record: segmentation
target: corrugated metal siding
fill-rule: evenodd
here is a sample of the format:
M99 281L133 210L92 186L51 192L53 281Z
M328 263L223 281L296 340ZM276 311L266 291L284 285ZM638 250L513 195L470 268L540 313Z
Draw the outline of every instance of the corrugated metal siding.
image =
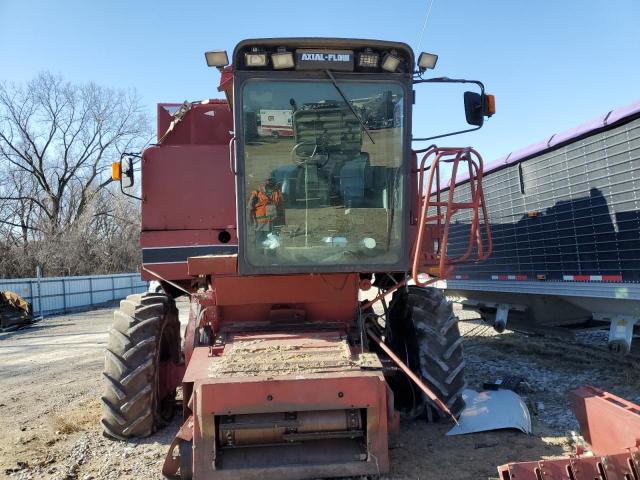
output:
M12 291L20 295L33 306L34 315L45 315L89 308L124 298L129 294L145 292L148 288L148 282L141 280L139 273L124 274L68 277L53 277L14 279L0 279L0 291Z
M621 275L624 281L640 281L640 118L627 123L488 174L483 183L494 242L494 251L491 258L480 264L456 268L456 274L466 274L473 278L486 278L492 275L527 275L530 280L545 274L548 280L562 280L563 275ZM459 223L453 225L448 251L450 256L459 255L466 247L469 216L465 212L454 217ZM455 198L460 201L468 200L469 194L464 184L457 187Z

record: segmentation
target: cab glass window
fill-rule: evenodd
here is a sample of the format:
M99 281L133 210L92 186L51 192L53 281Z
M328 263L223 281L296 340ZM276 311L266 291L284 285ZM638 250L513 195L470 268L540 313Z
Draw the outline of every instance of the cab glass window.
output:
M403 210L403 120L404 96L402 86L392 82L338 81L348 104L330 81L282 81L250 80L245 83L242 93L243 107L243 162L244 202L245 260L252 266L298 267L303 272L305 267L375 265L395 265L402 259L402 222L406 220Z

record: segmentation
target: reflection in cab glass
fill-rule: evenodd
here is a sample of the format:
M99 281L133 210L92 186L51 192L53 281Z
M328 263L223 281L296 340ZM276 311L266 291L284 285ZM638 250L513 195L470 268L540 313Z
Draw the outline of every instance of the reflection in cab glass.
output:
M402 259L403 183L402 173L403 131L403 90L398 84L390 82L340 82L340 88L348 101L348 105L330 81L278 81L250 80L243 88L244 148L244 176L246 199L246 260L253 266L304 266L393 265Z

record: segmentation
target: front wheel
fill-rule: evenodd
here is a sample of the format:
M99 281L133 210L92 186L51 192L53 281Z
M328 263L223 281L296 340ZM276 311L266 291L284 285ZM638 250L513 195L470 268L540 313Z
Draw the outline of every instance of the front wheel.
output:
M462 338L459 333L458 320L454 314L451 303L447 301L442 291L438 289L413 286L397 290L394 294L389 309L386 331L386 341L390 347L409 367L412 371L420 376L429 387L447 406L457 418L464 408L463 391L466 387L464 372L465 363L462 350ZM428 398L404 375L396 376L389 381L393 390L397 408L406 416L411 417L426 415L430 418L438 417L442 414L433 406Z
M160 398L160 370L162 362L178 363L180 359L180 326L178 318L178 312L173 299L164 294L147 293L140 295L131 295L120 302L120 309L114 312L114 318L105 353L105 368L103 374L105 389L101 400L103 408L102 425L104 433L108 436L119 439L148 436L160 427L166 414L167 404L171 403L170 395Z

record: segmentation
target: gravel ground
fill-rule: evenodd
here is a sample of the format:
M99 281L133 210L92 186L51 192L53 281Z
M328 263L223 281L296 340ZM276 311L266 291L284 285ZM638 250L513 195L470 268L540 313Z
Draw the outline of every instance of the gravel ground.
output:
M23 479L161 479L160 470L167 448L179 426L177 419L168 427L148 438L130 442L113 441L103 437L99 429L102 357L112 316L111 308L49 318L25 330L0 335L0 478ZM607 351L601 331L580 333L572 341L529 336L509 331L499 335L466 312L460 312L460 327L464 335L469 387L479 390L484 382L508 375L519 375L528 381L526 399L534 414L534 433L530 436L514 431L501 431L453 437L443 436L451 425L404 422L399 437L391 439L391 479L496 479L496 466L511 461L551 458L570 452L576 440L577 424L569 410L566 395L569 390L584 384L592 384L634 401L640 402L640 356L637 347L629 357L620 357ZM182 321L186 318L187 304L179 303Z

